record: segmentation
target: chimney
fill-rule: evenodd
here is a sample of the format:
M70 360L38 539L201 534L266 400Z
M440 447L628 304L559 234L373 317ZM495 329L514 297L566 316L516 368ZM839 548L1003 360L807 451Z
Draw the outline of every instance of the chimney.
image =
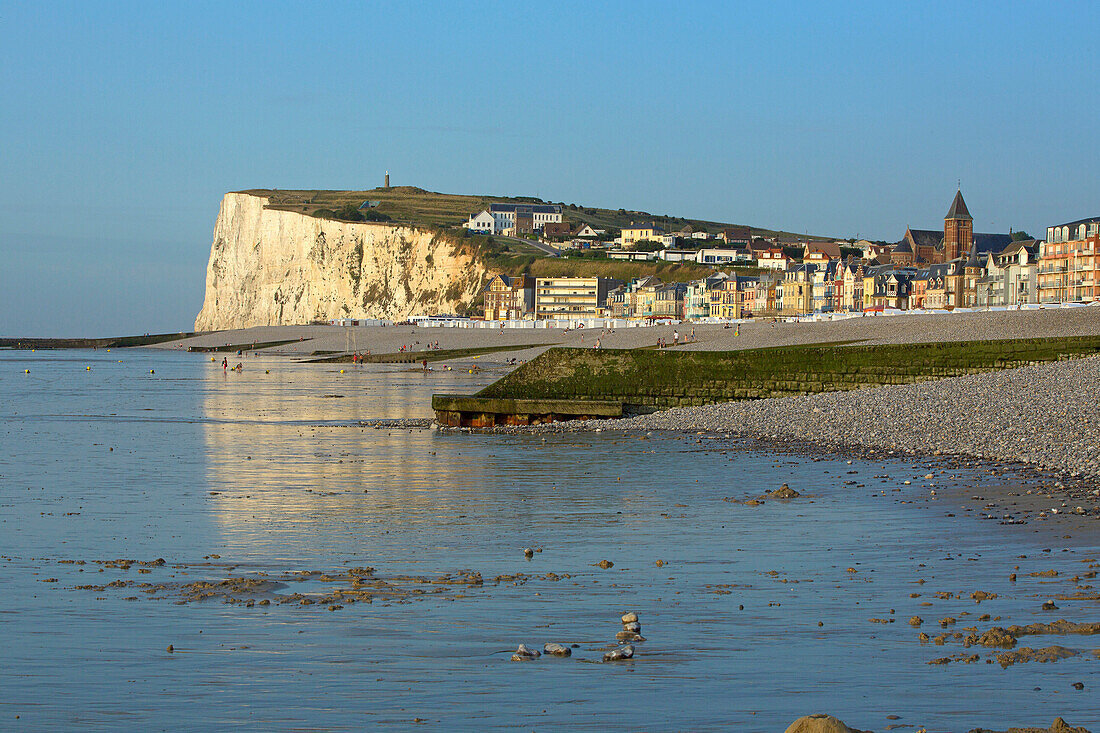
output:
M386 171L385 175L384 184L384 188L389 188L390 186L390 176L389 171Z

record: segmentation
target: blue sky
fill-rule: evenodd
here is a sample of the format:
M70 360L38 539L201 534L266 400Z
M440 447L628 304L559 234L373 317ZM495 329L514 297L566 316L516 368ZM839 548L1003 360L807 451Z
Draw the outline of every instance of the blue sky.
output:
M0 335L105 335L190 329L201 304L212 229L222 193L247 188L370 188L390 169L393 182L449 192L519 195L728 221L816 234L898 240L906 227L939 228L959 178L978 231L1041 230L1051 223L1100 214L1100 128L1098 3L716 3L164 3L20 3L0 2Z

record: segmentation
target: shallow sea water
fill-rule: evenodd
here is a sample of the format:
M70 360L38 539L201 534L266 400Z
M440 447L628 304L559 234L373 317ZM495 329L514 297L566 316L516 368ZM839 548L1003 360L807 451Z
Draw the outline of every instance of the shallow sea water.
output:
M924 473L982 488L997 480L978 469L931 469L902 459L862 460L780 453L708 436L442 434L428 429L358 428L359 419L428 417L431 392L475 390L494 375L412 370L402 364L349 368L249 357L241 374L227 374L207 356L154 351L0 353L0 730L163 729L357 730L372 727L484 730L780 730L803 713L828 712L861 729L946 730L1042 723L1062 714L1073 724L1100 727L1100 661L1084 655L1052 664L986 665L991 650L918 644L917 632L940 633L940 617L988 629L977 614L1002 615L1004 624L1054 619L1036 612L1041 599L1074 586L1023 576L1035 570L1082 571L1098 548L1074 546L1066 553L1032 527L1004 527L929 499ZM147 595L132 588L76 589L117 580L167 583L372 565L380 577L481 572L485 585L328 609L325 605L244 606L217 599L181 604L169 594ZM646 639L631 662L598 664L628 610L638 611ZM521 642L540 648L547 640L579 645L571 658L512 663L509 654ZM787 482L808 498L750 507L722 500L760 494ZM1095 637L1033 637L1030 646L1100 647ZM95 563L120 558L167 561L143 574ZM1058 617L1097 621L1097 604L1066 601ZM938 590L967 595L976 589L1001 594L985 603L933 597ZM927 665L927 661L964 652L982 654L978 664ZM321 591L325 583L311 580L286 590ZM491 578L518 573L525 579L494 584ZM921 630L906 623L913 614L926 619ZM522 549L541 548L529 561Z

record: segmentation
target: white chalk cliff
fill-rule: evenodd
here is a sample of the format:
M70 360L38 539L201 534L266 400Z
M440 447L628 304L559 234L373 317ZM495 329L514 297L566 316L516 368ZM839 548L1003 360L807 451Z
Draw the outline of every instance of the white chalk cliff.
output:
M454 312L463 303L477 302L486 272L479 258L456 237L407 225L344 222L320 219L297 213L265 208L268 198L232 192L223 198L215 227L207 273L204 304L195 321L195 331L304 323L335 318L381 318L401 320L414 315Z

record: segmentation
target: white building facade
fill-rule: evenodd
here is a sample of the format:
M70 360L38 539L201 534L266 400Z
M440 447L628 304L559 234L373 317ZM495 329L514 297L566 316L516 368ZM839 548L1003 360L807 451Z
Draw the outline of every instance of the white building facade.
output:
M493 234L498 233L495 229L495 219L488 210L483 210L469 219L465 226L469 230L487 234Z
M494 203L489 208L471 217L464 227L473 231L490 234L516 234L528 231L541 231L545 223L561 223L563 219L561 205L549 205ZM519 226L517 231L517 221Z
M535 231L541 231L545 223L559 223L563 221L561 207L557 205L498 204L492 204L489 210L495 221L496 233L502 233L509 229L516 229L517 220L521 220L530 215L531 228Z

